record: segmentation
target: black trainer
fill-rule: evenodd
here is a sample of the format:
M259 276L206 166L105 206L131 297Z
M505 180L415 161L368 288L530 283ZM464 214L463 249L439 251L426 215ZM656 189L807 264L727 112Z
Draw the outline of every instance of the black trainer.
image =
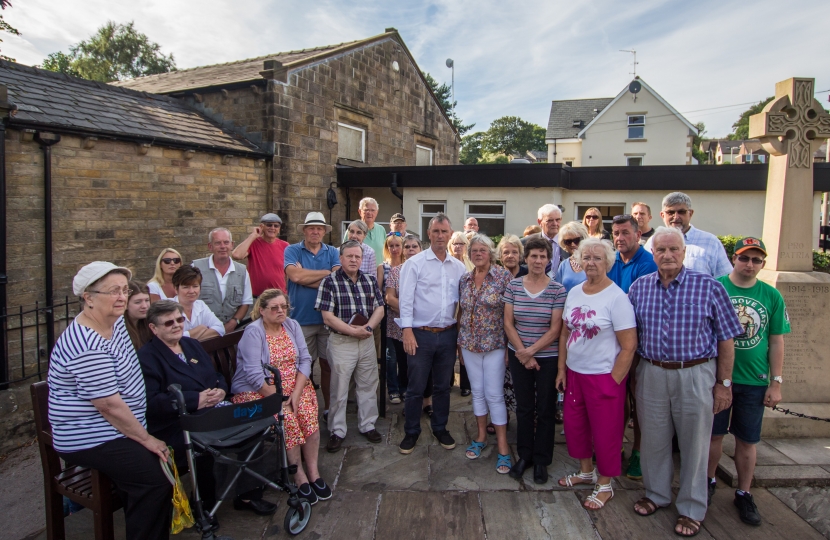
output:
M404 438L400 444L399 449L400 453L407 455L412 453L414 451L419 435L406 434Z
M456 443L454 439L446 429L442 431L433 433L436 438L441 446L445 449L450 450L456 447Z
M298 497L307 501L310 505L314 505L318 502L318 498L315 492L312 488L309 483L305 483L298 487Z
M748 525L757 526L761 526L761 519L756 505L751 494L745 491L742 496L736 492L734 500L734 505L738 508L740 520Z
M709 506L713 497L715 493L716 487L716 480L710 478L709 480L708 478L708 487L707 506Z
M311 484L311 487L317 496L318 500L329 500L332 496L332 491L330 488L322 478L318 478L316 481Z

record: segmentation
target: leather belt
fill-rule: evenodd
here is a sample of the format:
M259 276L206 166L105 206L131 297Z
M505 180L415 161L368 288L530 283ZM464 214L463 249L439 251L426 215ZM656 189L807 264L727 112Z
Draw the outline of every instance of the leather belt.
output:
M428 326L417 327L417 329L426 331L434 333L440 333L455 328L456 324L454 323L446 327L426 327Z
M685 361L657 361L641 357L641 359L661 368L674 370L687 368L703 364L709 362L711 358L704 358Z

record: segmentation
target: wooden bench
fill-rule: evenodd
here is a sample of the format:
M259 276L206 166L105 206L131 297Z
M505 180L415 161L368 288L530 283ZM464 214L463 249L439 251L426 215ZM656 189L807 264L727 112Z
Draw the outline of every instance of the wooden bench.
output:
M44 476L47 540L62 540L66 537L64 523L63 496L90 509L94 515L95 540L110 540L114 539L113 512L124 506L110 479L103 473L86 467L74 466L62 468L60 459L53 446L51 428L48 416L48 402L49 390L46 382L37 382L30 386L37 435Z
M212 359L216 370L222 374L227 384L229 391L231 387L231 382L236 369L237 353L237 346L244 332L243 328L222 336L212 338L199 342L203 348Z

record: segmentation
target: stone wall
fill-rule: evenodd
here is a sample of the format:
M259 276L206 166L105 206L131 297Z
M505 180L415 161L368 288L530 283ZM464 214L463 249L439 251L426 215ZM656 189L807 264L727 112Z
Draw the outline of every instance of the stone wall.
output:
M329 213L325 203L326 191L335 180L338 161L338 122L355 124L366 129L366 166L415 166L415 143L433 147L434 165L458 164L458 146L455 133L445 118L400 44L391 38L309 66L291 74L287 85L270 83L265 95L268 123L274 126L276 153L274 160L273 197L274 207L289 225L286 229L291 242L300 240L295 225L302 222L308 211L322 211L328 220ZM333 210L331 220L335 227L333 242L339 242L339 221L357 217L357 200L352 200L352 216L345 216L346 191L337 189L339 204ZM392 69L392 61L398 61L399 71Z
M180 251L186 260L205 256L208 231L217 226L229 227L238 242L258 220L266 206L266 161L239 157L225 158L221 155L153 146L142 156L134 143L99 139L91 149L84 149L82 138L64 135L61 141L52 148L54 293L56 297L71 296L71 280L79 267L93 260L107 260L132 268L136 277L145 281L152 276L154 263L162 247L172 247ZM24 141L20 131L8 129L6 142L7 188L9 308L45 299L43 153L36 142Z

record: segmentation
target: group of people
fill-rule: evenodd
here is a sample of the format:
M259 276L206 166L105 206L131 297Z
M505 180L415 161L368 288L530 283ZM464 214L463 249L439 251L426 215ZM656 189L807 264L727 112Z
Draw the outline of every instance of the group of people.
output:
M694 211L689 196L678 192L665 196L660 214L666 226L651 228L651 209L644 203L633 203L631 214L614 216L607 231L599 208L588 208L582 222L563 223L559 206L543 205L523 238L507 234L496 246L471 217L457 233L446 215L438 214L428 223L428 248L408 228L403 214L392 215L389 233L376 221L379 208L374 198L363 199L339 249L323 242L331 227L320 212L310 212L298 227L303 239L292 246L278 238L282 223L277 214L266 214L248 238L234 248L230 230L215 228L207 239L210 256L183 266L181 255L170 247L161 252L149 284L134 281L128 269L99 261L82 268L73 284L85 307L57 342L49 368L50 412L56 449L69 462L99 468L111 476L125 496L129 537L162 538L158 523L147 516L169 511L170 484L152 463L172 446L177 463L184 458L183 441L166 386L181 383L190 413L230 399L237 404L276 393L262 367L267 363L280 370L285 404L286 444L300 494L312 503L332 496L317 467L321 420L328 428L327 452L339 452L347 433L346 404L352 386L356 395L359 433L375 444L384 439L376 429L379 384L386 384L391 404L403 402L404 436L398 451L411 454L421 433L421 414L429 415L432 435L448 451L457 445L447 426L457 361L462 396L471 395L478 430L464 456L480 460L492 434L496 439L495 471L520 480L529 468L536 483L547 483L557 427L557 399L562 399L567 449L580 469L558 480L559 486L595 485L584 507L599 511L614 496L611 480L622 473L623 431L631 418L635 441L625 474L644 481L646 492L633 509L645 517L672 503L672 438L676 436L681 455L677 535L697 535L714 489L714 474L725 433L735 434L739 481L734 502L744 523L761 524L750 490L763 409L781 401L783 336L790 328L780 293L756 279L767 255L762 241L753 237L738 242L731 263L717 237L690 225ZM239 344L237 368L229 387L197 342L238 328L251 310ZM233 506L262 514L273 513L275 506L261 498L262 486L240 485ZM517 416L517 460L513 459L506 437L510 411ZM215 488L213 473L198 474L209 508ZM320 386L312 381L313 363L320 360ZM387 362L387 381L379 381L378 361ZM196 466L213 470L211 456L202 456ZM319 413L316 390L320 389L324 409ZM379 342L385 318L387 343ZM248 258L247 267L233 260Z

